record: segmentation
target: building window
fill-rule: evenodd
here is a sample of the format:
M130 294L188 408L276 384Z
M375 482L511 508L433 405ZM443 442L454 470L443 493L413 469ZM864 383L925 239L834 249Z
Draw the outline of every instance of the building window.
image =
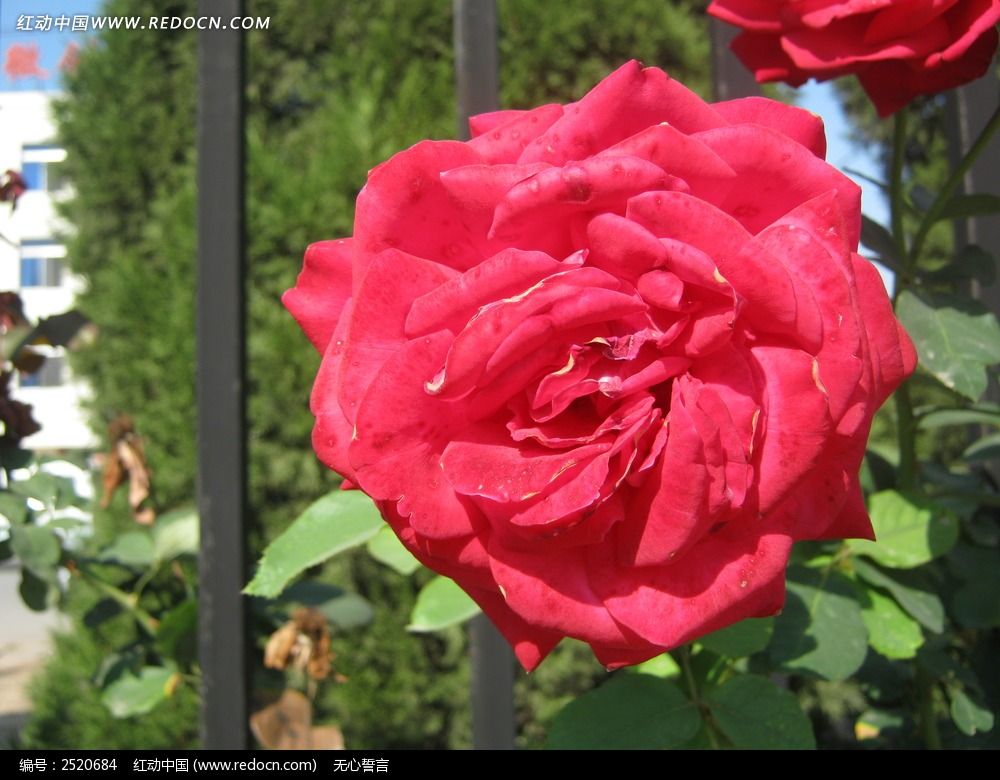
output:
M52 257L23 256L21 260L21 287L59 287L62 280L62 263L60 259Z
M31 387L56 387L64 384L66 371L65 358L61 356L49 356L39 370L32 374L20 374L19 384L22 388Z
M49 145L31 145L22 147L21 174L27 184L30 191L40 191L54 193L61 191L66 185L62 164L66 157L66 151L60 147Z
M66 253L64 247L51 239L39 239L37 240L25 240L21 242L20 284L21 288L46 287L57 287L61 285L63 276L63 259Z

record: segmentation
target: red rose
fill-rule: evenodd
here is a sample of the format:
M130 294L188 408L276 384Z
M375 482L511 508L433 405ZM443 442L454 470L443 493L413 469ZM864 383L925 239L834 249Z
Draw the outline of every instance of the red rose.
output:
M13 210L16 206L18 200L28 188L26 183L21 175L17 172L13 170L7 170L0 178L0 202L10 202Z
M920 95L937 93L969 82L987 72L999 40L995 26L1000 17L1000 0L764 0L713 0L708 13L745 30L733 41L733 50L759 81L784 81L797 87L811 77L822 80L855 73L882 117L893 113Z
M607 667L636 663L744 617L774 613L783 604L785 563L793 540L871 535L857 476L873 412L914 367L914 349L894 318L878 272L854 252L859 240L859 189L825 161L822 121L810 113L762 98L707 104L661 71L631 62L612 74L577 103L482 115L472 119L473 141L423 141L374 169L359 196L353 238L311 245L296 287L283 299L324 358L312 394L315 448L323 461L373 498L404 544L426 565L455 579L495 622L530 669L565 635L585 640Z

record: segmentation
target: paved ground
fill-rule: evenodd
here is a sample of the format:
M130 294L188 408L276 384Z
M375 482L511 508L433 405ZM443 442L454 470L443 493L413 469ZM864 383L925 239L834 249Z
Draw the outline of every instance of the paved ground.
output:
M43 663L49 652L49 633L59 623L59 614L54 611L36 613L25 607L18 594L20 571L18 565L8 562L0 565L0 746L5 745L23 723L30 708L30 704L26 694L26 686L32 674Z

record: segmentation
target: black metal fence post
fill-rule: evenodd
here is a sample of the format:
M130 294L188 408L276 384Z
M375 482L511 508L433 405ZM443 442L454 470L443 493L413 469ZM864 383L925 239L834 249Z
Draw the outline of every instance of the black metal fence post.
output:
M729 44L739 32L738 28L724 23L717 19L711 18L709 22L714 92L714 100L721 101L761 94L760 89L752 74L738 59L729 48Z
M204 748L244 749L249 746L248 715L249 668L245 600L241 593L246 580L245 527L246 482L244 291L244 200L243 37L239 29L205 30L198 32L198 251L197 296L198 504L201 521L201 551L199 565L199 657L203 679L202 734ZM243 15L243 0L198 0L198 15L229 19Z
M474 114L497 110L499 103L498 32L495 0L453 0L459 138L468 139L468 118ZM481 615L471 621L470 632L472 676L473 744L476 749L512 749L514 742L514 707L513 703L514 659L507 643L486 617Z
M954 167L974 141L1000 103L1000 82L992 70L984 76L948 95L948 128L950 155ZM964 192L1000 195L1000 138L994 137L965 176ZM958 225L956 232L957 248L966 243L978 244L996 257L1000 255L1000 216L992 214L971 218ZM1000 283L995 282L989 286L974 285L973 294L1000 316Z
M947 99L947 129L950 162L953 168L958 164L1000 103L1000 82L992 68L985 76L950 93ZM990 214L956 222L954 231L956 250L970 243L981 246L995 258L1000 256L1000 215ZM994 137L965 176L962 189L967 193L1000 195L1000 182L997 177L1000 166L1000 138ZM986 286L974 280L969 291L972 297L979 300L1000 317L1000 280ZM993 402L1000 401L1000 387L995 379L991 378L986 397ZM1000 466L988 461L985 466L994 479L1000 479ZM972 436L985 435L987 430L970 430Z

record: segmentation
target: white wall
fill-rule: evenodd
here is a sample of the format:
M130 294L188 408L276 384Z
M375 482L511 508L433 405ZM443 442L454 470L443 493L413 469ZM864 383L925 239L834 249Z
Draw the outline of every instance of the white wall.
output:
M40 432L24 440L23 446L35 449L87 448L97 446L97 440L87 427L81 405L89 390L81 381L70 380L64 385L53 387L27 387L13 389L12 396L33 406L34 417L43 428ZM9 169L22 169L22 150L24 146L55 143L55 127L48 107L54 93L21 91L17 92L0 92L0 173ZM42 317L58 314L73 307L74 292L80 289L83 283L64 272L60 287L31 287L20 290L20 249L0 239L0 290L19 290L29 319L35 322ZM46 192L28 190L20 199L16 210L11 215L8 204L0 204L0 233L15 244L25 241L53 238L57 241L69 231L69 226L58 218L52 196Z

